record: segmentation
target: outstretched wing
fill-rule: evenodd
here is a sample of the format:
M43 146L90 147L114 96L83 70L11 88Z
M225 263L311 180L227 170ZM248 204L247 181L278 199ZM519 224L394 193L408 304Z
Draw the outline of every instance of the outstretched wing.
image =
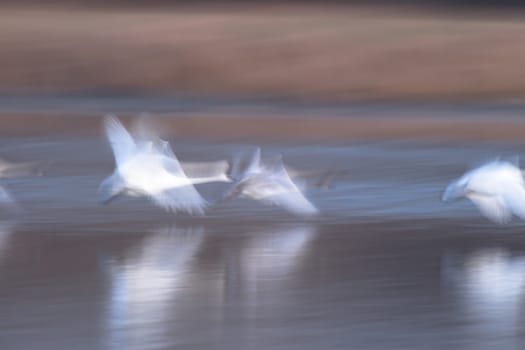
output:
M203 215L208 204L191 184L186 186L178 187L167 190L150 197L154 203L168 211L175 212L179 212L179 211L188 213L192 215Z
M168 141L163 140L157 137L151 132L148 137L153 137L148 141L143 142L144 147L142 150L147 150L153 154L157 160L161 161L162 165L166 170L174 175L182 177L187 177L178 159L174 153ZM143 136L151 130L144 126L144 124L139 124L136 128L142 128L143 132Z
M282 157L279 157L269 162L265 163L261 170L262 172L252 176L247 180L239 181L228 194L226 198L236 198L241 192L253 199L262 201L265 203L279 206L292 213L303 216L317 215L318 211L303 194L296 184L292 181L282 161Z
M525 190L522 184L515 183L517 184L507 184L503 198L508 208L513 214L522 219L525 219Z
M154 122L149 113L141 113L133 122L131 128L133 134L138 147L149 147L153 146L157 151L161 151L161 144L165 142L160 139L157 131L159 129Z
M264 200L281 207L288 211L297 215L306 216L310 216L315 215L319 213L318 209L304 196L304 194L297 190L295 191L287 191L272 195L269 196Z
M176 156L172 153L172 154L171 158L165 155L160 155L162 162L163 167L169 172L176 176L181 177L187 178L187 177L179 161ZM168 145L166 141L167 147L169 147L169 143Z
M232 165L231 170L229 175L232 179L240 181L248 175L252 173L256 173L260 171L260 157L261 151L259 147L256 147L252 154L237 154L232 161Z
M104 122L106 135L112 148L116 164L118 165L121 164L132 155L136 152L136 144L132 137L124 127L115 115L110 114L104 117Z
M276 205L278 205L291 212L298 215L309 216L318 214L318 210L304 195L298 186L291 179L282 161L282 157L278 157L267 169L273 171L269 177L269 181L276 190L273 194L269 194L267 200Z
M269 174L273 177L283 178L287 178L290 179L290 176L283 162L281 153L269 161L265 162L264 167L265 173Z
M512 219L512 214L507 206L503 197L499 196L491 196L487 195L471 194L468 198L474 203L481 213L483 215L492 221L499 224L503 224L508 222Z

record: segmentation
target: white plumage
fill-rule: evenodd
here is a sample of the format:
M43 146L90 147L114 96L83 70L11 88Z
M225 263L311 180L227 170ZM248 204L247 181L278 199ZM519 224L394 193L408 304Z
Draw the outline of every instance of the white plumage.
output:
M518 166L506 161L497 160L489 163L467 172L461 177L450 184L446 189L442 197L443 202L465 197L472 201L477 207L483 215L492 221L500 224L509 222L514 215L525 220L525 186L522 173Z
M269 163L261 164L260 151L258 147L249 160L244 162L238 159L234 162L231 176L236 183L225 196L226 199L232 199L238 197L248 198L261 201L265 203L279 206L292 213L305 216L314 215L318 213L317 209L304 195L297 185L290 177L280 157Z
M157 205L169 211L181 211L193 214L203 214L207 204L192 184L221 181L228 182L229 180L225 173L206 177L190 178L186 175L181 165L172 150L168 142L157 139L141 139L135 140L127 131L115 116L105 116L105 130L114 154L116 168L113 174L102 182L99 191L102 196L103 202L107 203L120 195L125 194L133 196L145 196L149 198ZM153 133L149 130L141 130L140 134L152 137Z

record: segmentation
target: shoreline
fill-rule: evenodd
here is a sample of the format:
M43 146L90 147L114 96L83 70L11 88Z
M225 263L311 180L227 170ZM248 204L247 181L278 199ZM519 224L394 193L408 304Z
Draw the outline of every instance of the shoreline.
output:
M452 101L498 99L524 99L525 85L519 74L525 57L525 47L520 40L525 32L525 26L515 11L495 16L420 13L419 11L353 7L328 7L322 12L298 5L276 13L255 7L237 11L216 11L198 7L180 10L140 12L124 7L116 11L63 8L2 7L0 18L0 44L7 49L0 59L0 92L6 94L16 92L55 93L118 92L155 95L185 93L200 95L245 96L275 96L283 98L314 99L329 101L416 100L438 99Z
M256 141L314 142L323 143L358 142L376 140L390 140L440 142L490 142L495 141L522 142L524 138L525 119L520 117L520 109L503 112L497 108L487 113L477 116L475 109L469 112L438 110L422 110L420 115L417 108L407 111L363 109L328 111L319 110L308 113L298 110L276 111L244 108L213 111L209 106L201 109L173 111L149 112L163 137L196 138L219 141L245 140ZM0 111L0 136L69 136L82 135L93 136L101 133L101 119L107 113L116 113L126 124L131 123L141 113L136 111L119 111L109 108L103 111L85 109L75 110L39 111L33 110Z
M256 140L279 141L337 142L346 141L350 142L367 141L375 139L386 140L391 139L453 142L470 141L523 141L523 130L525 130L525 120L497 118L493 120L476 120L461 117L444 120L440 118L423 118L419 119L393 115L387 118L383 117L364 116L328 117L321 115L315 117L301 118L268 114L254 114L247 117L245 113L230 114L198 112L175 113L156 113L152 114L164 137L199 138L222 141L251 139ZM101 132L101 119L103 114L91 112L71 112L11 113L0 112L0 132L1 136L72 135L93 135ZM136 113L120 113L119 117L126 123L130 123L136 117Z

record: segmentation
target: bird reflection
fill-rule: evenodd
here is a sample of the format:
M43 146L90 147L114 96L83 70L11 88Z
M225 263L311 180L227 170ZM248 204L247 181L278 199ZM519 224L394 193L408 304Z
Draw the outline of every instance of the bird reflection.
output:
M279 313L288 311L287 306L294 303L287 303L289 296L294 297L290 293L284 292L282 288L290 288L290 284L297 276L297 270L310 243L317 234L314 226L305 225L295 226L284 225L253 232L241 246L227 251L225 270L224 310L223 323L228 330L228 324L234 324L242 320L242 337L239 339L239 333L235 334L241 344L251 344L251 337L257 328L256 319L264 319L267 315L275 315ZM232 304L236 305L235 310L227 307Z
M313 239L316 234L315 229L311 226L302 226L288 226L271 229L264 232L256 233L253 237L243 249L241 253L244 266L249 270L248 274L253 278L260 276L264 276L273 279L279 279L284 278L293 271L297 264L299 259L304 253L309 242Z
M203 241L203 230L199 228L183 229L171 227L154 232L144 240L140 246L127 253L122 261L111 261L109 265L112 283L110 295L109 318L109 324L112 335L112 345L116 348L124 348L137 342L143 344L159 337L158 333L162 333L162 327L152 327L152 323L159 324L166 321L170 316L170 306L178 291L183 290L183 280L187 275L192 258L196 255Z
M466 309L467 313L472 320L471 324L478 335L490 335L492 331L513 333L519 331L522 327L519 319L522 299L524 295L525 279L525 256L513 256L507 250L500 248L490 248L481 250L472 254L461 260L457 256L449 255L443 259L442 271L446 282L451 282L455 291L459 291L461 303Z
M316 231L313 226L303 225L299 226L283 226L266 229L264 231L254 232L249 239L238 251L228 251L226 266L227 270L226 298L243 299L252 303L251 307L256 305L259 289L271 286L272 288L280 285L284 282L290 281L292 276L299 264L301 256L305 253L308 244L316 236Z

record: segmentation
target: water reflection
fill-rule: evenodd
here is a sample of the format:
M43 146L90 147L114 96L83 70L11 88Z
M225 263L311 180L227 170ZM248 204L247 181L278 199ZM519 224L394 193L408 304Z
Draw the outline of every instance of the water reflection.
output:
M248 234L241 242L231 242L226 248L224 256L225 260L223 272L224 284L221 327L224 341L233 346L241 348L250 348L259 342L265 342L260 337L260 324L274 324L275 329L283 329L282 319L283 315L295 314L289 310L295 306L295 297L293 284L299 276L300 268L310 245L317 233L315 226L303 225L280 225L256 229ZM267 332L271 331L272 327L268 325Z
M443 258L442 272L446 283L450 283L451 287L457 294L460 305L467 319L465 326L472 336L478 338L484 338L488 341L495 341L502 336L507 336L511 339L516 338L525 324L521 317L522 311L522 302L525 295L525 255L514 255L504 248L485 248L470 254L463 258L457 254L448 254Z
M316 234L316 229L312 226L307 225L295 226L285 226L270 228L254 233L251 238L242 249L241 254L241 265L244 269L245 276L249 281L266 280L278 281L288 278L299 264L301 257L305 252L309 242L312 241Z
M1 221L0 224L0 262L5 256L9 255L8 254L10 243L10 237L12 234L14 228L14 224L12 222L8 221Z
M138 344L146 344L161 340L163 334L168 337L167 331L164 326L169 319L177 317L173 308L176 295L187 287L184 282L190 272L192 259L197 253L204 239L203 228L193 228L183 229L175 227L170 227L153 232L139 245L126 252L122 260L113 259L107 263L111 276L111 288L109 302L109 315L110 347L118 349L125 348L129 349Z
M307 249L308 243L312 241L316 234L316 229L312 226L305 225L295 226L284 225L264 229L253 232L237 252L230 252L228 256L226 277L235 290L226 290L227 298L241 299L246 301L247 307L253 308L257 306L258 298L262 298L269 293L274 293L282 286L293 279L293 273L300 264L301 258Z

